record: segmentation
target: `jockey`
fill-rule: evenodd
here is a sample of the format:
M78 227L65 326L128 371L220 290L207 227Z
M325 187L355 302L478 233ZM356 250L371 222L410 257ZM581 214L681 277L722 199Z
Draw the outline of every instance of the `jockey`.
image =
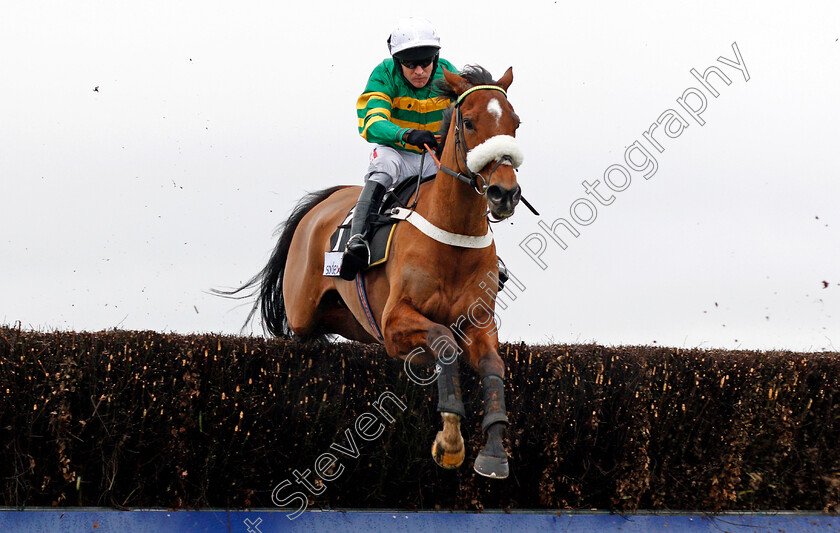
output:
M433 149L438 146L434 135L440 128L443 112L451 102L431 92L434 81L443 77L443 68L457 73L457 69L449 62L439 56L440 40L435 29L428 20L417 18L401 19L387 41L391 56L375 67L357 104L360 135L375 146L372 151L363 189L355 208L350 227L351 236L343 255L340 276L346 280L353 280L357 273L368 265L370 259L367 238L369 216L379 210L385 192L405 179L419 174L424 177L436 173L437 169L432 157L423 157L424 143Z

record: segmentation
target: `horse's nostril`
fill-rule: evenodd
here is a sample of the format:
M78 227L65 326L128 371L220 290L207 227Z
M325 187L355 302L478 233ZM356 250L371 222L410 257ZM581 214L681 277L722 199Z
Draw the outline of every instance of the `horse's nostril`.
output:
M505 195L505 192L500 186L496 185L491 185L487 190L487 198L491 201L496 203L501 202Z

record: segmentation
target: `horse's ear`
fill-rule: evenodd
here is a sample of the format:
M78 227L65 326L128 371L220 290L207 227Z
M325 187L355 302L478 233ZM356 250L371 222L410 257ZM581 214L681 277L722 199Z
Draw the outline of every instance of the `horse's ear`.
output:
M446 81L455 92L459 96L464 92L469 89L470 85L466 80L457 74L449 71L444 68L443 70L443 74Z
M502 87L506 92L513 80L513 76L512 67L509 67L505 73L498 81L498 85Z

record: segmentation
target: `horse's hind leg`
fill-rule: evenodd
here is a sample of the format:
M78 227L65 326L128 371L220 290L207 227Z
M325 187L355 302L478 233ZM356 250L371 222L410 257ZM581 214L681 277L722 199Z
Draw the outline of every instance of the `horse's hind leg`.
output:
M460 351L456 342L449 329L442 325L433 322L421 315L407 304L402 303L384 314L385 336L385 346L389 354L398 355L406 359L406 368L409 379L420 385L427 385L436 380L438 384L438 410L441 414L443 429L438 432L432 446L432 456L439 466L450 469L459 467L463 462L465 454L464 442L460 429L460 421L466 412L461 397L457 357ZM418 376L415 369L418 364L428 364L437 360L435 378L423 378Z

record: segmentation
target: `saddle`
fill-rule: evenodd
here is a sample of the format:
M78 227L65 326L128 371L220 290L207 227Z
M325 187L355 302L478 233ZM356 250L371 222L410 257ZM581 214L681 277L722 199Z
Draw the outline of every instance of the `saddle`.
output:
M369 228L367 239L370 249L370 260L367 269L380 265L386 262L388 258L392 236L398 220L391 218L388 214L393 207L408 207L415 201L415 194L421 184L433 180L437 175L432 175L418 179L417 175L404 180L395 187L386 193L379 211L369 219ZM343 252L348 241L351 236L349 229L355 205L330 237L330 250L334 252Z

